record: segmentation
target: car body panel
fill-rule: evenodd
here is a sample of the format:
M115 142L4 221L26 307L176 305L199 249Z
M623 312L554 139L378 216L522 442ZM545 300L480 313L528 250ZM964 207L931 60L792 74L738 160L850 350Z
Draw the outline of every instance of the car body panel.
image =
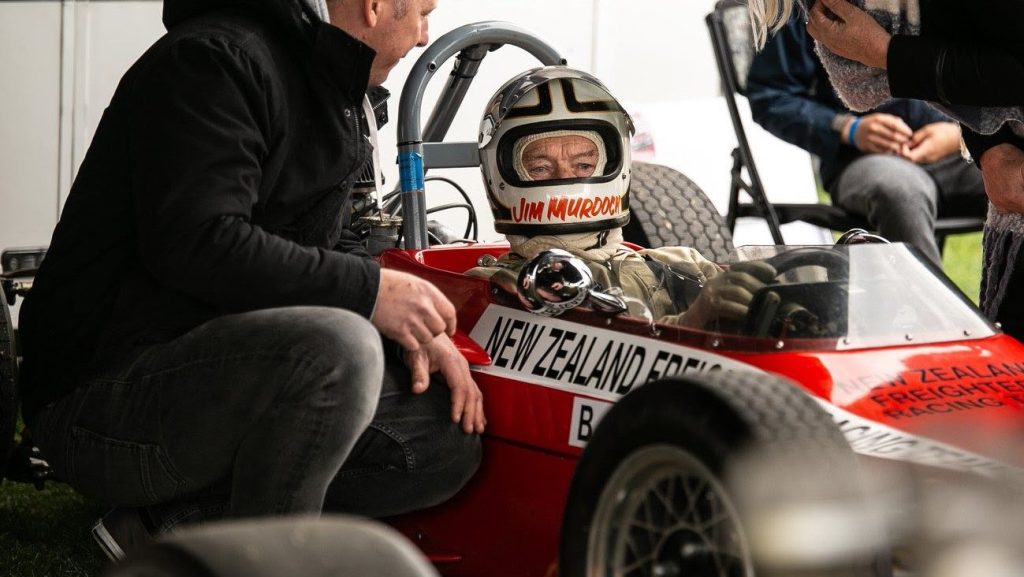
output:
M556 565L561 518L574 465L603 412L631 389L662 375L715 371L747 371L773 373L792 380L831 413L856 452L866 456L908 461L936 467L982 473L1021 467L1021 443L1006 443L1024 434L1024 345L1002 334L916 344L911 340L887 347L845 348L841 339L778 339L717 333L644 322L633 318L603 316L581 306L554 319L524 312L518 300L484 279L462 275L485 255L498 256L508 250L504 244L433 248L422 251L385 251L381 265L411 272L438 285L458 308L459 341L484 395L488 421L482 467L462 492L443 505L391 521L430 556L444 575L538 576L552 574Z

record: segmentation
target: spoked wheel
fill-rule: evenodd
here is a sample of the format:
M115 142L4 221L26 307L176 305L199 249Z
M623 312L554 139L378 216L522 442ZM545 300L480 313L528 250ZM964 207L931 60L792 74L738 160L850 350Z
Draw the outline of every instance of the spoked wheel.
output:
M722 577L748 577L753 574L749 552L735 509L724 487L701 461L679 447L664 444L646 447L630 455L613 474L599 499L593 523L586 567L586 575L683 577L692 575Z
M765 518L753 504L802 506L808 499L827 498L829 502L858 504L861 496L857 461L831 416L794 384L774 375L740 372L717 372L667 378L639 386L612 406L601 419L579 461L568 494L562 527L559 563L559 577L791 577L786 559L765 557ZM874 571L875 551L851 550L820 564L830 577L891 577L884 567ZM807 535L791 533L787 553L802 554ZM820 529L840 540L847 526Z

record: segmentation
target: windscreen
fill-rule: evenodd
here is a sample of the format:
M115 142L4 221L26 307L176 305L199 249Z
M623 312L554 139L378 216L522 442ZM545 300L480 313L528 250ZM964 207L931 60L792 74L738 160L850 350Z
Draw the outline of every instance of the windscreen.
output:
M736 315L735 311L719 305L722 299L700 297L700 293L715 282L714 278L701 284L690 283L687 291L672 290L682 316L666 319L677 324L686 324L685 317L697 318L698 313L709 318L698 328L723 334L780 339L835 339L837 349L846 349L953 341L990 336L997 330L938 268L925 259L914 249L903 244L857 244L833 247L741 247L734 252L727 268L769 271L752 289L745 314ZM763 263L771 267L743 265L737 263Z

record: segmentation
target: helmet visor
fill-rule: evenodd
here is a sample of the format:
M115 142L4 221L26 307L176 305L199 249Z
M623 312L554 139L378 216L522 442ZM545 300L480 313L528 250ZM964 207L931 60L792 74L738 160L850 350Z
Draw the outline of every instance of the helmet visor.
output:
M534 134L522 137L515 143L513 153L513 167L518 177L524 181L543 181L576 178L587 178L603 174L604 167L607 163L607 153L603 140L595 131L561 130Z
M617 131L610 123L594 120L590 121L553 121L523 126L512 130L503 138L498 147L498 168L504 180L514 186L528 187L580 183L595 183L606 182L618 174L622 164L621 141Z

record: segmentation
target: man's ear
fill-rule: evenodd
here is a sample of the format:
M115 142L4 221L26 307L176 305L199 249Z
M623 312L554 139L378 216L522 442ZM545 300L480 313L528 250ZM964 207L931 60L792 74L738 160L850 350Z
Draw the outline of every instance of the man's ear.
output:
M382 0L363 0L363 12L366 25L370 28L375 28L380 20L382 11Z

